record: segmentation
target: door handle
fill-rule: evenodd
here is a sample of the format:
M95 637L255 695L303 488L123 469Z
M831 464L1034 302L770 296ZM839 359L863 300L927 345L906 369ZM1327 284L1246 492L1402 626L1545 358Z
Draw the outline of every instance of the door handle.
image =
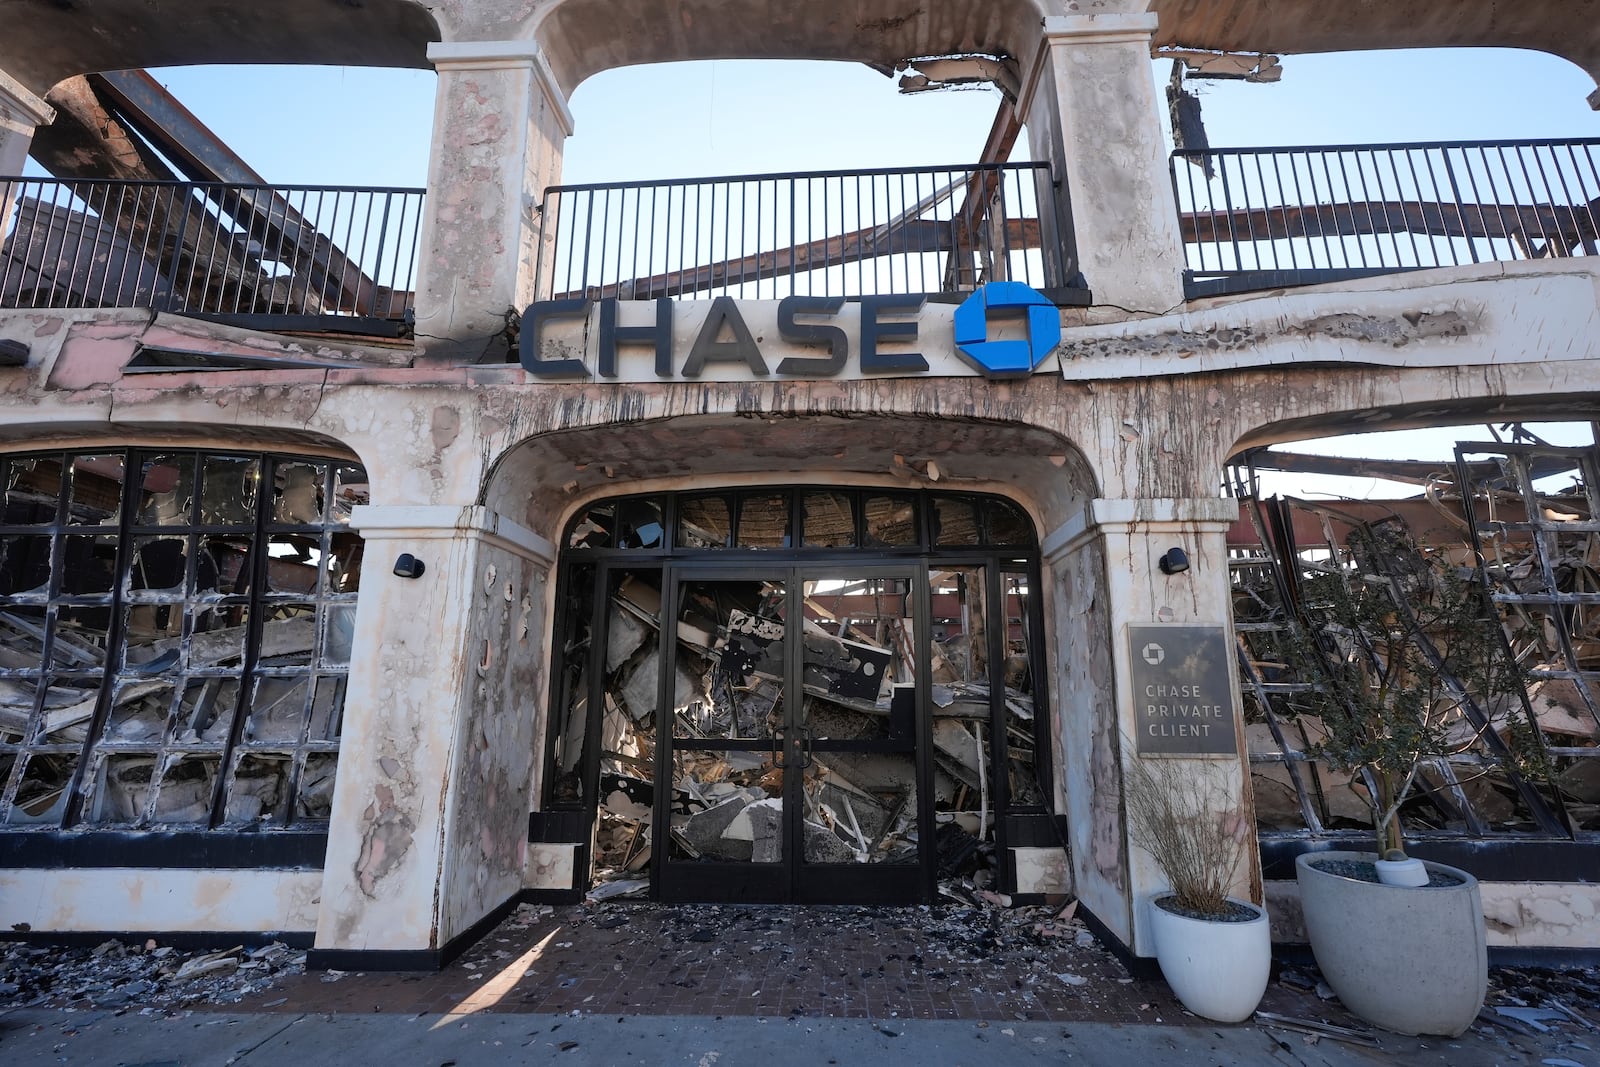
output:
M784 757L786 747L785 728L780 726L772 728L771 737L771 749L774 766L779 769L786 769L788 765Z
M800 752L802 759L800 766L802 770L809 769L812 765L812 747L813 735L810 726L801 726L799 730L800 734Z

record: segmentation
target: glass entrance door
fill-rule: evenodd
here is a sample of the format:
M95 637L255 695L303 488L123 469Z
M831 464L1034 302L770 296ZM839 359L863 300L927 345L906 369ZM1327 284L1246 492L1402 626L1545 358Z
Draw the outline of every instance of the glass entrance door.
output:
M657 790L656 841L658 892L663 900L778 902L918 902L931 887L930 814L925 801L929 757L917 742L926 730L926 678L920 676L918 618L926 616L911 568L820 566L746 570L681 569L672 580L670 662L659 692L670 712L661 716L656 780L671 787Z

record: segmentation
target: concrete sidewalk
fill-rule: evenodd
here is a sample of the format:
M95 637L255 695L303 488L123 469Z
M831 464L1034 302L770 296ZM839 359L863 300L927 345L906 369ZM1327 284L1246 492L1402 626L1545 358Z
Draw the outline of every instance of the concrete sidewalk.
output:
M1286 1065L1325 1067L1390 1064L1478 1067L1517 1064L1600 1067L1600 1053L1566 1043L1559 1049L1527 1037L1469 1034L1454 1041L1379 1035L1380 1048L1372 1049L1255 1026L1169 1025L869 1019L511 1014L442 1015L229 1013L195 1012L166 1016L55 1009L18 1009L0 1016L0 1064L60 1063L136 1067L242 1064L257 1065L383 1064L395 1067L527 1064L807 1067L911 1063L921 1067L992 1067L997 1064Z

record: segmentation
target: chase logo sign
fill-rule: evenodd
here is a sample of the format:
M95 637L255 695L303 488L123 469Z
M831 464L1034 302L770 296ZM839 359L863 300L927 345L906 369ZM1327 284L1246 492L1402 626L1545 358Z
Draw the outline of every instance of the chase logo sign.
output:
M522 314L517 356L527 374L542 380L602 379L731 381L776 378L814 379L976 373L995 380L1032 375L1061 342L1059 310L1048 298L1023 283L1002 281L982 285L951 313L946 306L929 311L925 295L871 295L854 298L791 295L776 302L719 296L708 303L679 304L667 297L650 302L578 297L535 302ZM547 325L568 321L545 336ZM632 321L620 322L624 310Z
M963 359L985 376L993 378L1023 377L1032 374L1061 341L1060 317L1056 306L1035 290L1019 282L990 282L975 291L954 313L954 339L957 351ZM991 316L1014 315L1020 311L1026 316L1027 336L1023 339L987 340Z

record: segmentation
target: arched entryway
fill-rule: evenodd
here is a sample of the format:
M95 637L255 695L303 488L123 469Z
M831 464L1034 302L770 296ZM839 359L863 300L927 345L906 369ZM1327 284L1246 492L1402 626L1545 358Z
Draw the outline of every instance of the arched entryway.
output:
M665 492L600 500L573 516L562 537L542 808L592 828L590 862L597 880L645 881L658 900L914 903L932 898L940 871L982 869L994 886L1010 887L1008 828L1028 813L1042 814L1050 775L1037 536L1028 514L1011 500L986 494L820 485Z

